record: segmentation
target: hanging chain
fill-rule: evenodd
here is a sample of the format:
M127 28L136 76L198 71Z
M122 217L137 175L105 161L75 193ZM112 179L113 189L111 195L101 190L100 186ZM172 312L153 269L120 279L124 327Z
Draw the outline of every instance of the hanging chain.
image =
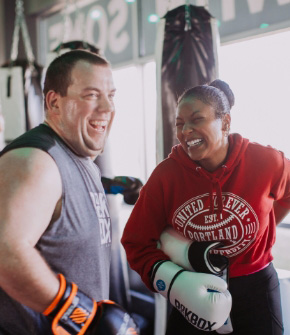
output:
M18 55L19 34L19 32L21 24L21 20L23 13L23 2L21 1L17 1L16 3L15 14L16 14L15 18L15 22L13 35L12 42L11 55L10 57L11 61L15 61Z
M166 12L167 12L171 9L172 1L171 0L167 0L167 7Z
M71 11L70 10L70 6L73 6L75 13L75 23L77 23L77 21L81 14L78 2L78 0L66 0L66 2L65 6L63 10L63 27L64 25L62 37L60 41L60 45L64 43L69 41L70 27L70 22L69 15ZM80 22L81 29L81 40L83 41L84 45L88 45L87 44L84 40L85 34L85 24L81 24L83 22Z
M204 6L206 10L209 10L209 0L205 0L204 2Z
M24 44L25 52L27 57L30 64L33 64L35 58L33 54L32 48L29 37L27 27L24 16L24 11L23 0L16 0L15 15L15 23L12 41L12 45L10 58L11 62L16 61L18 54L19 36L19 32L21 29Z
M30 41L30 40L26 23L23 16L23 18L21 22L22 34L25 48L27 57L30 63L33 63L35 59L34 55L33 54L32 47Z
M70 0L66 0L66 2L65 6L63 10L63 24L62 37L60 43L61 45L69 39L69 10Z
M187 31L192 29L191 21L191 17L190 8L189 0L186 0L185 5L185 29L183 30Z
M81 18L81 13L79 5L79 0L74 0L75 9L75 26L77 26L78 20L82 19ZM81 30L81 34L80 38L83 42L84 47L87 48L88 48L87 42L85 41L86 25L80 21L79 24L80 24Z

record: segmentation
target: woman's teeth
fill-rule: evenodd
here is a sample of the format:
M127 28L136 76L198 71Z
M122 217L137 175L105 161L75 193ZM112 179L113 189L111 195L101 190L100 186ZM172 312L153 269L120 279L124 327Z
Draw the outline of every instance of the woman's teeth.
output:
M194 139L196 140L189 141L187 142L187 146L192 147L190 146L195 146L203 142L203 140L201 139Z

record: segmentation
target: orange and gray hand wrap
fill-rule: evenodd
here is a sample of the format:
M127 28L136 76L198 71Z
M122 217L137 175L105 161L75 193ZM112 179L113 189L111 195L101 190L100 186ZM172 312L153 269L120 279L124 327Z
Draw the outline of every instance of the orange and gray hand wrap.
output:
M60 281L60 285L58 293L54 300L43 313L46 316L52 319L52 331L54 335L80 335L84 334L92 322L97 310L97 302L87 296L80 291L75 283L67 283L65 277L59 273L58 277Z

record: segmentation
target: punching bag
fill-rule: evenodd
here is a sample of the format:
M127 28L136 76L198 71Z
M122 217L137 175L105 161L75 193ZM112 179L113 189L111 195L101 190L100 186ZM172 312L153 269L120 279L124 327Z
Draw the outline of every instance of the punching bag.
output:
M9 142L28 130L40 124L44 120L42 89L42 67L36 63L33 53L24 16L22 0L16 0L16 14L10 59L1 66L0 71L0 90L3 116L5 120L5 141ZM21 59L17 58L18 54L19 34L21 30L26 55L26 59Z
M5 131L5 138L7 142L9 142L24 132L37 126L43 121L44 117L43 107L42 86L41 87L43 67L34 61L31 63L26 59L15 59L17 60L5 62L0 68L2 92L1 99L3 103L3 112L6 124Z
M178 143L176 138L175 129L175 122L176 104L179 96L187 89L194 86L212 82L217 76L217 63L214 38L212 17L208 11L203 7L188 5L184 5L168 11L164 17L165 21L163 35L163 39L160 65L162 70L157 70L157 77L160 76L159 80L157 79L161 86L160 90L161 100L159 104L160 114L159 118L162 137L158 136L159 146L159 161L167 157L171 150L172 146Z

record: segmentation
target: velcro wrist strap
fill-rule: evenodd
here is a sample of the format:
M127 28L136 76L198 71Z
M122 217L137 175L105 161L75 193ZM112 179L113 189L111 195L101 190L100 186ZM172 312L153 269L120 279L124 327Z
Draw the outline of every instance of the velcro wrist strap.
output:
M153 265L152 270L152 272L150 277L151 281L151 283L153 283L155 278L156 273L159 268L164 262L168 262L170 260L162 260L157 262Z
M224 256L217 254L211 254L210 251L217 248L221 247L223 244L220 242L215 242L209 241L211 242L193 242L190 246L188 252L188 258L191 265L196 272L209 273L219 276L222 276L224 270L228 265L228 259Z
M166 298L168 298L168 292L170 292L170 289L173 283L176 278L176 275L179 275L178 271L179 272L184 269L174 263L170 261L169 261L162 263L157 270L153 281L153 286L158 293L159 293Z
M83 335L86 331L94 318L97 310L97 303L80 291L75 283L65 283L65 291L62 290L63 283L61 278L60 289L54 301L45 311L47 315L52 317L52 331L54 335ZM63 277L64 281L66 280L61 274L59 277ZM61 291L64 294L61 296Z
M59 290L55 298L52 302L46 309L43 313L46 316L48 316L56 307L59 303L63 296L66 289L66 281L63 275L62 274L58 274L58 276L60 283Z
M167 296L167 297L170 302L170 293L173 285L175 281L180 274L186 270L182 269L178 271L174 276L172 280L168 289Z

